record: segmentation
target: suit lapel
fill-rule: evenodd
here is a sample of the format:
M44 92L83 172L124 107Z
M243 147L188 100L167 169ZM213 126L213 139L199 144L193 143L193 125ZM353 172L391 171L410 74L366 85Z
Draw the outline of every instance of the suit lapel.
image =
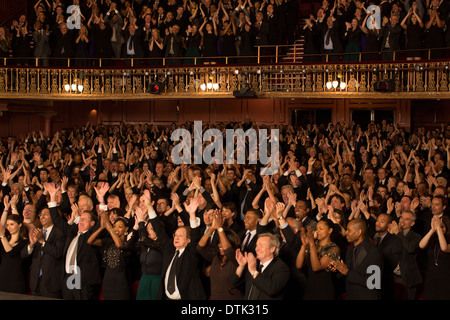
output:
M356 264L357 266L361 265L362 261L364 260L367 255L367 251L365 246L363 246L360 250L360 251L357 257Z

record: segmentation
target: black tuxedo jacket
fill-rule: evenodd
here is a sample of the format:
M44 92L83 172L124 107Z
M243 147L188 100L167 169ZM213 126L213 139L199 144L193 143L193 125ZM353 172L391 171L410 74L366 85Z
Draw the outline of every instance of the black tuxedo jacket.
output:
M205 300L207 299L200 275L200 255L199 255L196 247L199 240L200 239L199 228L193 228L191 231L191 242L188 244L180 258L180 260L177 265L176 278L177 286L182 300ZM161 281L158 293L158 299L167 299L165 293L165 276L172 260L175 254L176 249L173 245L173 239L166 237L163 242L163 259L162 266ZM163 227L159 221L159 216L150 220L155 232L159 237L165 232Z
M255 252L256 244L258 236L258 230L246 247L243 252L250 252L254 254L254 255L256 254ZM238 235L241 241L241 243L242 245L245 240L245 236L247 231L247 229L243 229ZM259 223L258 226L259 228Z
M408 288L414 287L422 283L422 276L419 267L417 259L418 254L420 250L419 247L419 243L421 239L420 235L411 230L405 235L401 232L396 235L402 242L402 253L400 261L400 270L402 279L405 283Z
M290 277L290 271L288 266L279 258L274 258L263 272L259 274L256 278L252 277L248 270L240 277L239 277L234 273L231 280L233 286L239 286L245 280L245 299L258 300L280 300L284 299L285 293L285 289Z
M380 298L380 291L376 289L369 289L367 286L367 281L371 273L368 273L368 267L374 265L379 266L382 271L383 265L383 258L379 249L373 245L366 239L361 244L360 251L357 255L356 267L351 267L351 263L354 245L352 245L347 249L345 263L349 268L346 278L346 300L376 300Z
M131 41L132 41L136 58L143 58L144 56L144 52L141 46L141 40L142 34L141 32L138 28L135 32L134 36ZM128 39L129 41L131 35L130 34L127 30L123 30L121 34L124 39L124 42L122 48L122 57L126 58L127 57L127 53Z
M77 249L77 265L80 269L81 279L81 286L90 286L100 284L102 279L101 276L101 265L98 252L97 247L87 244L87 241L92 234L98 227L98 223L94 227L90 228L87 232L79 237ZM59 216L57 207L49 208L53 223L57 227L62 231L65 236L64 252L63 259L63 276L65 272L65 263L68 249L72 241L76 236L78 232L78 228L77 224L69 225L64 219Z
M23 258L31 257L30 288L34 292L38 287L38 281L40 281L45 287L48 292L57 292L62 290L63 260L65 237L61 230L57 227L53 226L52 230L45 242L44 246L37 242L31 254L28 254L28 245L23 248L21 254ZM39 279L39 274L42 267L42 275ZM42 250L42 257L41 254L41 248Z
M401 258L402 252L402 243L400 239L391 233L387 233L384 238L379 245L378 248L381 252L383 257L383 266L382 289L382 299L393 299L394 281L394 276L393 272L399 263Z

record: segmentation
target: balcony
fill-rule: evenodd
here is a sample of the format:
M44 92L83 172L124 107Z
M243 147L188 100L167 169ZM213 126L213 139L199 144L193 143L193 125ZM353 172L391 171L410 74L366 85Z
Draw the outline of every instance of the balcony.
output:
M115 67L105 67L105 61L94 61L97 67L87 68L74 68L74 59L64 61L64 67L48 67L16 66L13 59L4 59L0 72L0 99L77 100L106 100L123 99L138 100L161 99L218 98L234 98L236 94L249 87L257 98L356 98L375 99L379 98L408 99L444 99L450 97L449 82L449 73L450 61L445 60L395 61L388 63L330 63L308 64L287 61L278 55L269 57L254 57L256 63L247 65L226 63L213 65L198 64L189 66L167 66L167 60L162 60L161 66L151 66L153 61L144 61L140 67L134 66L136 61L117 61L107 64ZM271 58L272 63L258 63ZM41 61L34 59L32 64L39 65Z

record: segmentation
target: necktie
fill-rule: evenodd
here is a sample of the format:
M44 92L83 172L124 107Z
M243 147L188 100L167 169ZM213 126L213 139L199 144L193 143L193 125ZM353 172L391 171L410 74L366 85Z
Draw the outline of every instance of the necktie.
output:
M376 242L376 246L379 247L381 242L381 237L377 237Z
M69 267L68 273L75 273L75 268L74 268L76 264L77 252L79 238L81 234L82 233L78 232L77 235L72 241L69 247L69 251L70 253L71 251L71 255L69 258L69 263L68 267ZM70 248L71 249L73 250L70 251Z
M177 249L176 252L172 262L172 265L170 270L169 273L167 288L168 291L171 295L175 290L175 280L176 274L177 264L179 257L179 252Z
M251 234L250 231L247 231L246 236L245 236L241 250L244 251L245 249L248 245L250 238Z
M133 50L133 39L134 35L130 35L129 43L129 47L128 47L130 51Z
M44 243L46 239L46 236L47 230L45 229L44 228L43 233ZM41 265L39 273L39 277L43 276L42 275L42 260L41 261ZM40 255L41 259L42 259L43 253L43 248L41 245Z
M352 269L356 269L356 259L357 253L357 249L356 245L353 249L353 253L351 263L351 267Z
M330 33L330 29L328 29L326 37L326 43L325 41L326 45L329 45L330 44L330 40L331 36Z

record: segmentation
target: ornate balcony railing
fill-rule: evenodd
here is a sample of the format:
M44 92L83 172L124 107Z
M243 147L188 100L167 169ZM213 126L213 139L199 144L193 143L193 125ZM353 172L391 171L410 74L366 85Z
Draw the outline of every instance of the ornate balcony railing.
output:
M157 99L233 97L241 89L250 88L259 98L322 98L326 97L341 98L353 97L358 98L384 98L388 95L393 98L450 98L449 75L450 61L425 61L421 62L405 61L406 62L378 63L320 64L212 65L143 67L103 68L71 68L12 66L0 67L0 99L76 100L101 99Z

